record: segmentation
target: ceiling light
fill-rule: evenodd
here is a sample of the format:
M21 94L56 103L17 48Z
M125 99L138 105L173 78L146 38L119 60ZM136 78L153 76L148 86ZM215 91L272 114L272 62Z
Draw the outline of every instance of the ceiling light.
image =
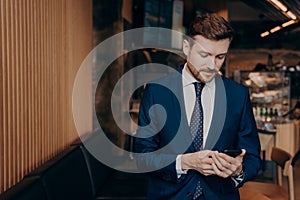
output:
M280 9L284 12L286 12L288 10L286 6L278 0L272 0L270 1L274 4Z
M264 37L270 34L269 31L267 31L265 32L260 34L261 37Z
M280 26L276 26L276 27L271 29L270 32L273 33L280 30L282 28Z
M297 19L297 18L294 13L293 13L290 11L289 10L286 14L292 19L294 20Z
M291 20L282 24L282 27L286 27L293 24L297 22L296 20Z
M280 26L277 26L268 31L264 32L260 34L261 37L265 37L271 34L272 33L273 33L280 30L285 27L289 26L298 22L298 20L291 20L289 21L284 23Z

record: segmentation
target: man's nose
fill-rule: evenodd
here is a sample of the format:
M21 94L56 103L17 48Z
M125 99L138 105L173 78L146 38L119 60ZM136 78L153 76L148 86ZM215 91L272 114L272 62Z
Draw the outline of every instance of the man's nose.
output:
M208 67L210 70L215 70L216 68L216 64L215 57L212 56L209 58Z

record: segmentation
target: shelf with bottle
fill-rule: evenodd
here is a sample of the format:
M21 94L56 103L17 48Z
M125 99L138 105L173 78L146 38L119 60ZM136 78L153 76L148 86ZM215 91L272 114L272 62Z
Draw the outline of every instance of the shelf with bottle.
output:
M258 128L263 129L272 130L276 128L275 125L277 123L281 120L280 119L278 112L278 108L276 108L270 107L272 108L264 107L253 107L253 111L254 115L257 125Z
M276 128L276 124L280 123L284 123L286 119L281 116L290 109L290 79L284 72L276 71L255 72L251 71L235 71L234 75L234 79L249 88L250 97L253 108L253 113L254 113L258 128L271 130Z
M257 128L261 130L272 131L276 131L276 128L278 124L282 124L286 123L290 121L288 118L284 117L284 112L278 107L263 107L255 106L257 107L253 107L253 111L256 122Z

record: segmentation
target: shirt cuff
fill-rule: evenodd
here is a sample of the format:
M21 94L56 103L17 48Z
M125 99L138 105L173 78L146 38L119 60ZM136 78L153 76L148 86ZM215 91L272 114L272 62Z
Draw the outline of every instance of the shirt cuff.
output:
M236 188L244 179L244 173L243 169L240 173L234 176L231 176L231 178L233 181L235 185Z
M177 156L176 159L176 166L177 178L180 178L182 174L187 174L187 171L189 170L182 170L181 162L182 154L181 154Z

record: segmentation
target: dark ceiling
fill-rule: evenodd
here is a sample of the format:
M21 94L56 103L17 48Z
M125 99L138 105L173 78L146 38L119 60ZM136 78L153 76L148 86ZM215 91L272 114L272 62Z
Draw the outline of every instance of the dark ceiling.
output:
M251 7L260 11L262 15L263 16L273 21L278 22L284 22L288 20L289 20L283 13L279 11L270 3L266 0L240 0L244 3ZM287 6L287 8L291 11L299 18L300 18L300 2L297 0L281 0L282 3Z
M228 18L236 32L236 36L232 44L232 48L249 48L253 49L257 48L278 49L300 50L300 22L285 28L266 37L262 38L261 39L260 34L285 22L289 21L289 18L282 13L266 0L225 0L228 7ZM121 17L121 4L122 0L93 0L94 4L94 26L99 29L109 26L116 20ZM184 15L183 24L187 27L189 22L193 19L196 9L202 9L201 5L204 5L210 1L198 0L184 0ZM142 26L144 21L143 0L132 0L134 6L132 11L133 15L133 24L130 25L130 28L134 28ZM288 8L290 10L300 19L300 0L281 0ZM213 3L210 4L214 7Z
M236 31L236 38L233 43L233 47L240 48L260 48L281 49L285 49L300 50L300 23L295 24L285 28L266 37L261 39L260 35L261 33L290 20L288 17L278 10L271 4L266 0L228 0L229 19L232 25ZM300 19L300 4L299 0L281 0L288 8L291 11Z

